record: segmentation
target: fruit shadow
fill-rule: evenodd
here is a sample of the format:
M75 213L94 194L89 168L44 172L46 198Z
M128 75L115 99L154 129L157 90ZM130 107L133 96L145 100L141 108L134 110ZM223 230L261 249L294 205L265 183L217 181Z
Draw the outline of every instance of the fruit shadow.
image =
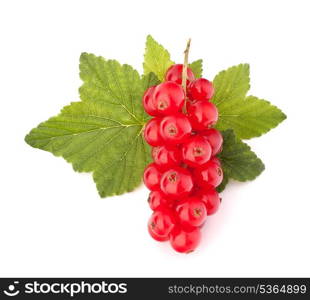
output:
M221 233L231 218L233 218L232 214L233 208L238 200L238 195L241 187L249 183L246 182L239 182L231 180L224 191L219 195L222 199L221 204L218 211L214 215L208 216L207 220L201 229L202 231L202 239L200 247L201 249L208 248L208 246L215 243L215 240L221 238L222 234Z

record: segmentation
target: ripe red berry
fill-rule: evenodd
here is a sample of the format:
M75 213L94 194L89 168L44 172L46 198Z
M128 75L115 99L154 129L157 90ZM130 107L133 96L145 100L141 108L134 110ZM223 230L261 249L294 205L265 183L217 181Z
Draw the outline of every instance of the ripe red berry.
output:
M152 163L148 165L144 171L144 178L143 176L144 183L148 189L153 191L158 190L159 190L160 184L161 172L158 167L155 163Z
M220 197L217 191L213 188L206 190L202 190L197 193L197 196L199 196L201 200L202 201L203 201L207 209L207 215L211 215L215 213L218 209L221 202Z
M196 227L200 226L205 222L207 215L207 211L206 206L202 200L201 200L197 197L189 197L191 198L186 198L179 203L176 208L177 215L180 223L183 226L196 226Z
M184 162L185 163L192 167L196 167L202 165L208 161L210 159L212 151L211 147L209 143L205 137L198 135L189 138L182 146L182 158Z
M187 108L189 119L194 130L202 130L206 129L210 127L216 123L218 119L218 111L216 107L213 103L206 101L196 101L198 102L190 103L188 102Z
M181 86L173 82L169 81L168 82L164 82L160 84L154 89L153 96L153 104L157 114L162 115L170 115L176 113L181 110L184 104L185 98L184 92Z
M203 78L199 78L191 82L188 87L188 93L191 100L206 101L210 100L212 97L214 93L214 89L212 84L213 83Z
M175 223L175 219L173 214L171 210L165 209L162 209L155 211L150 218L148 224L148 230L150 234L155 240L160 241L165 241L169 239L169 235L171 232L173 228Z
M212 150L212 156L216 155L217 154L221 151L223 140L223 138L220 132L217 130L213 128L211 128L206 130L201 133L204 137L206 137L208 141L211 146Z
M210 161L212 161L218 165L220 167L221 167L221 163L219 158L215 156L211 158Z
M160 182L160 188L163 193L169 198L172 199L180 199L186 197L191 191L193 187L193 181L191 173L187 170L183 168L179 167L175 167L166 171L162 176Z
M165 142L171 145L176 144L184 143L191 134L192 128L191 124L189 120L185 115L181 113L178 113L173 115L164 117L160 123L160 134L164 142Z
M213 161L209 161L204 165L194 170L194 174L195 182L201 187L205 189L209 189L211 187L215 188L216 187L221 184L223 177L223 173L221 168L217 163Z
M175 166L180 164L181 162L181 153L180 149L175 146L160 146L152 149L152 156L155 163L161 168L167 168Z
M180 85L182 84L182 77L183 65L181 64L174 64L176 65L172 65L167 71L165 76L165 80L174 82ZM194 73L192 71L188 66L187 69L187 85L192 81L195 79Z
M155 108L153 101L153 94L155 87L156 86L152 86L145 91L142 102L144 107L144 109L149 115L153 116L157 116L158 114L158 113Z
M148 202L150 207L153 211L157 210L161 208L168 208L172 203L172 201L165 198L165 197L162 192L158 191L152 191L149 195Z
M145 127L144 132L144 137L147 143L151 145L152 146L159 146L163 144L163 141L160 135L159 130L161 119L159 118L154 118L150 120L149 120Z
M170 242L172 247L178 252L185 253L189 253L195 250L200 242L201 238L201 233L199 228L197 227L193 227L189 229L182 228L178 226L175 226L170 235Z

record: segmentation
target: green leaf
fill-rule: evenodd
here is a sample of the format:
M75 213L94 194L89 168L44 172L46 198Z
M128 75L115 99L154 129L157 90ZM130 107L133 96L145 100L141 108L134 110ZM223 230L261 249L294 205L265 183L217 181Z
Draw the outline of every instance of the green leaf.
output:
M237 136L242 139L247 139L260 136L275 127L286 118L285 114L282 111L265 100L259 99L253 96L245 97L250 87L249 68L249 64L239 64L241 65L233 66L225 71L221 71L215 78L213 82L215 89L215 94L212 99L212 100L217 106L219 113L219 120L216 126L219 130L233 129Z
M248 96L245 100L238 98L228 101L221 102L218 106L219 114L219 120L215 127L220 130L230 129L229 128L233 129L237 136L242 139L248 139L260 136L275 127L285 119L286 119L286 115L279 109L275 106L271 105L270 102L258 98L253 96Z
M80 76L84 83L80 89L80 98L85 101L99 102L105 105L105 109L108 110L112 118L116 114L116 118L122 117L124 121L130 121L134 120L138 123L142 121L146 116L146 115L141 105L141 98L144 92L140 77L137 71L127 64L121 65L115 60L106 60L101 57L97 57L92 54L82 53L80 60Z
M158 85L160 82L156 75L155 74L151 72L146 75L142 75L142 81L143 89L145 90L150 87L153 86Z
M152 72L157 76L160 81L163 81L164 79L165 74L167 70L173 63L174 62L170 59L170 55L168 51L161 45L153 39L151 35L147 35L146 47L144 57L144 61L143 65L144 69L144 74L148 74L148 73Z
M235 135L233 130L229 129L222 132L223 138L224 139L223 146L223 151L219 155L222 165L224 173L227 178L231 178L240 181L246 181L255 179L264 169L264 165L263 163L250 148L248 145L243 142Z
M215 93L211 101L218 106L223 102L227 102L234 99L244 99L250 87L249 68L249 64L239 64L221 72L217 74L213 81L213 84L215 89Z
M82 102L74 102L64 108L59 115L48 120L32 130L25 138L26 142L33 147L52 152L55 156L62 156L73 165L74 170L81 172L93 172L93 177L100 195L103 197L122 194L132 190L139 185L144 167L150 160L149 146L145 143L141 135L146 119L141 103L141 99L145 88L157 81L153 73L141 79L138 73L131 67L127 65L121 65L115 61L111 61L85 53L81 56L80 65L80 74L84 83L80 90Z
M195 61L190 64L189 65L189 66L192 70L196 78L200 78L202 77L203 69L203 63L202 59L200 59Z

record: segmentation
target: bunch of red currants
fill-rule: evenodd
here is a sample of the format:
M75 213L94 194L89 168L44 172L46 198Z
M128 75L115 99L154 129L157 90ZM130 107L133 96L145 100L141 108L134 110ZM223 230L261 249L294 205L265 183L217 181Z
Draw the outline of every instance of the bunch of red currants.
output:
M194 251L200 242L201 236L200 228L204 223L208 215L214 214L217 210L221 200L215 188L222 182L223 176L220 162L216 155L221 151L223 139L221 133L213 127L218 119L218 112L216 106L209 100L213 97L214 89L212 83L206 79L202 78L196 79L191 69L187 67L186 88L186 94L182 86L182 80L183 64L175 64L168 69L163 83L149 88L145 93L143 99L143 105L146 112L153 117L146 125L144 131L144 136L147 143L152 146L152 155L154 162L148 165L144 172L144 183L151 192L149 196L149 204L153 212L148 223L148 229L151 236L158 241L165 241L169 240L173 248L178 252L187 253Z

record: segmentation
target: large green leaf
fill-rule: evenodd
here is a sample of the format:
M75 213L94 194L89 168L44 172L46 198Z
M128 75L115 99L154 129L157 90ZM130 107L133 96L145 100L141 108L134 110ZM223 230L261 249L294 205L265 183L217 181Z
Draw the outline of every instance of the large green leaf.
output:
M150 160L149 148L143 139L141 134L147 118L141 103L142 95L149 84L156 84L157 80L154 74L150 74L141 79L138 73L131 67L127 65L121 65L115 61L111 61L85 53L81 55L80 66L80 75L84 83L80 90L82 102L75 102L64 108L59 115L48 120L32 130L25 138L26 142L31 146L52 152L55 156L61 156L71 163L76 171L85 172L92 172L99 192L102 197L129 192L139 185L144 167Z

